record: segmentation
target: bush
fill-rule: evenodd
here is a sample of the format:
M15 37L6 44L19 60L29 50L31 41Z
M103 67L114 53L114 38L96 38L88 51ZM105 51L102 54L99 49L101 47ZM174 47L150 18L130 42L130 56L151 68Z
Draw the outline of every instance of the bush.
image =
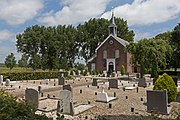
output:
M35 110L32 106L28 104L24 101L17 101L17 99L11 95L7 93L2 90L0 90L0 104L1 102L0 107L0 120L49 120L49 118L44 115L39 115L35 114Z
M79 71L80 70L76 69L75 74L78 75L79 75Z
M70 73L70 75L74 75L73 72L73 70L71 70Z
M0 73L0 74L4 76L4 80L5 79L9 78L11 81L26 80L34 80L43 79L58 78L60 74L64 73L65 78L67 76L67 72L58 72L52 71L50 72L20 72L4 73Z
M168 98L168 102L171 102L175 100L177 96L177 89L175 84L172 78L172 77L165 73L161 76L159 77L158 78L155 83L154 86L154 88L152 89L157 90L163 90L167 89Z
M123 64L121 67L121 75L125 75L125 68Z
M85 70L83 74L83 76L87 76L88 70Z

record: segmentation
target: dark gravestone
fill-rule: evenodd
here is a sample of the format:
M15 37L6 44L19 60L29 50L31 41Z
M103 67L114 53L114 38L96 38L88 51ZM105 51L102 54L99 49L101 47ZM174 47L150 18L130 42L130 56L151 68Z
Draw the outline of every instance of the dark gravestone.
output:
M147 87L146 79L144 78L140 78L138 83L138 87Z
M97 81L98 79L93 78L93 81L92 86L97 86Z
M65 78L61 76L58 78L58 85L64 85L65 83Z
M109 88L118 88L118 80L114 79L107 80L109 81Z
M67 90L70 91L72 96L73 96L73 87L70 85L63 85L63 90Z
M168 101L167 90L162 91L158 90L150 91L152 90L147 90L147 111L150 112L154 112L166 114L168 113L167 108Z
M172 76L174 82L177 88L178 87L178 83L177 85L178 81L178 77L174 76Z
M33 89L29 88L31 89L26 89L25 92L25 99L28 103L32 105L37 109L38 108L39 100L39 92L37 90Z

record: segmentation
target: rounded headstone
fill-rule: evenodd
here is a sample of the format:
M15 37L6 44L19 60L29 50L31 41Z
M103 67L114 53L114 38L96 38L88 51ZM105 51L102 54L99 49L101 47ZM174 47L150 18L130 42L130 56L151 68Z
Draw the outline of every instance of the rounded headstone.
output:
M8 86L10 85L10 79L6 79L6 81L5 85Z

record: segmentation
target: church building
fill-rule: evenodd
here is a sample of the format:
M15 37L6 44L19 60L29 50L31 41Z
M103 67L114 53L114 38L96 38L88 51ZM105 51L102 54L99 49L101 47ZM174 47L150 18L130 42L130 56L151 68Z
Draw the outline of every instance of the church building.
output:
M125 53L125 48L129 43L126 41L118 37L117 36L117 27L115 23L114 17L114 13L112 11L112 15L111 22L108 28L109 30L109 36L97 47L95 51L95 55L90 59L88 61L88 66L91 71L96 70L100 70L108 72L108 71L115 72L119 71L121 70L121 66L124 65L126 74L127 73L132 73L132 65L130 64L131 54L126 52Z

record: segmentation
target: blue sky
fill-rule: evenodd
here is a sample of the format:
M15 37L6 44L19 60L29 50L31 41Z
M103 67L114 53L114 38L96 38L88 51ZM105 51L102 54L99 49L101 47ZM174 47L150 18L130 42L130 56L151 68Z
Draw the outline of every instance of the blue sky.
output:
M80 23L87 21L91 18L105 18L109 19L111 16L111 11L112 7L114 8L115 16L120 17L127 20L130 29L132 29L135 33L135 42L143 38L147 38L152 37L158 34L163 32L172 30L180 21L180 0L0 0L0 62L3 63L6 56L12 52L14 53L17 59L20 59L21 55L17 53L16 46L15 47L16 41L16 37L15 37L18 33L22 33L27 27L37 24L39 25L43 25L47 26L52 25L52 26L62 24L62 25L67 24L65 25L71 24L75 26Z

